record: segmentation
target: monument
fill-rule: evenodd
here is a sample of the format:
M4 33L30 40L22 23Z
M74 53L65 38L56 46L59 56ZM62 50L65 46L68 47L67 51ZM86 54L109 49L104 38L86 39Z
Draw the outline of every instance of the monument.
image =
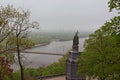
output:
M66 61L66 80L86 80L84 79L83 79L77 76L78 66L77 61L77 57L78 59L81 53L80 51L79 53L79 41L78 32L76 32L75 37L74 35L73 42L72 51L69 52L69 56L67 60Z

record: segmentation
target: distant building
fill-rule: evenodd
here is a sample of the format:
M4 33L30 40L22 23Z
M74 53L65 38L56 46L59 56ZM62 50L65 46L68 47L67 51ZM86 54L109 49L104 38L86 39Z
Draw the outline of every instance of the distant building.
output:
M79 41L78 33L77 31L74 37L73 42L72 51L69 52L69 57L66 61L66 80L86 80L77 76L78 66L77 62L76 61L78 57L79 59L80 54L81 54L78 49L79 49L79 45L78 47Z

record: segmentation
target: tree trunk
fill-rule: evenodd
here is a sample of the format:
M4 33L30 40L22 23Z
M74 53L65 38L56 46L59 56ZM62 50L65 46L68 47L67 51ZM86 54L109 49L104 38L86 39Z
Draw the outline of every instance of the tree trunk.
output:
M21 80L24 80L24 72L22 71L24 71L21 60L20 53L19 44L19 40L17 36L17 47L18 59L19 64L21 73Z

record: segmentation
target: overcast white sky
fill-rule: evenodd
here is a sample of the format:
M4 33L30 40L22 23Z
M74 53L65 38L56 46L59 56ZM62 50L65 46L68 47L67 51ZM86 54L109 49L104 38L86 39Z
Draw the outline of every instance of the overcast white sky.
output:
M31 12L31 16L32 20L38 21L40 25L41 30L50 30L65 31L70 30L77 31L75 30L86 31L91 31L95 30L105 23L105 22L116 15L117 15L117 12L113 11L114 12L109 12L108 5L109 4L107 4L109 0L0 0L0 5L5 6L8 4L12 5L17 8L29 9Z

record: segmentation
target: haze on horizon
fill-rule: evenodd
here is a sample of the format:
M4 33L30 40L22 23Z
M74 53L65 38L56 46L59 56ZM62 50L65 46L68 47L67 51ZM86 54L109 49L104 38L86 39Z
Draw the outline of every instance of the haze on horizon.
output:
M108 3L109 0L1 0L0 3L0 5L5 6L9 4L16 8L29 9L31 13L31 20L35 21L34 20L39 22L40 26L40 30L45 31L78 31L76 30L83 31L93 31L97 29L102 26L105 22L109 20L116 15L117 15L117 12L113 11L114 12L109 12Z

